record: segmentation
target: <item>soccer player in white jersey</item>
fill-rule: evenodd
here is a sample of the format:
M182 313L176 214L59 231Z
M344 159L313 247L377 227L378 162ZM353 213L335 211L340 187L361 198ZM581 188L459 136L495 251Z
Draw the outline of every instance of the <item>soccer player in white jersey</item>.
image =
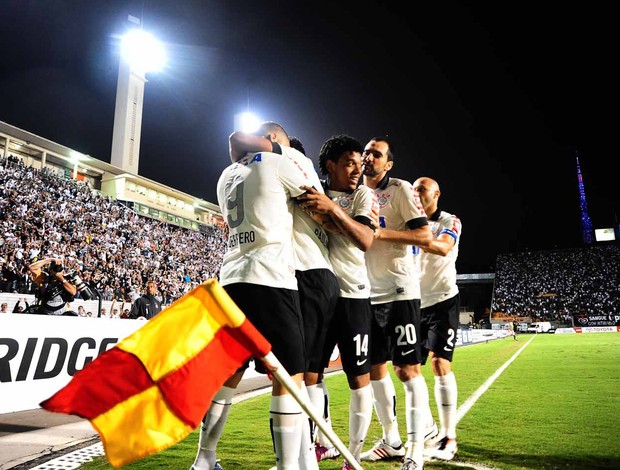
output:
M229 228L228 246L220 272L220 283L243 312L272 345L272 350L299 387L306 367L303 328L297 282L294 269L293 227L294 199L305 191L300 188L313 186L309 176L290 156L300 153L288 146L288 136L282 127L275 123L264 123L264 133L272 143L272 152L263 152L247 155L225 169L218 180L217 189L218 203ZM273 381L270 409L270 419L277 469L298 469L302 431L304 424L302 408L278 381ZM210 427L212 432L220 435L227 413L228 394L232 395L243 374L241 369L225 383L222 394L218 392L205 419L204 427ZM210 469L216 466L214 447L206 462L197 458L192 468ZM257 361L256 368L258 372L266 372L263 365ZM217 402L225 406L218 406L219 415L211 410Z
M303 321L307 360L307 369L304 376L305 389L316 413L324 418L327 425L331 428L331 419L329 413L329 392L323 380L323 356L328 328L335 310L339 292L339 286L330 261L328 249L328 236L322 226L297 204L295 208L294 229L294 242L296 261L296 270ZM309 442L313 451L312 456L318 461L339 457L340 453L309 417ZM311 159L306 157L298 162L312 178L314 184L312 190L322 193L323 189ZM305 155L305 150L300 140L293 137L290 140L291 146ZM303 455L305 438L304 433L300 459L300 470L305 470Z
M423 208L410 182L400 179L387 176L394 164L394 158L390 143L386 138L377 137L370 140L364 150L364 184L374 190L379 204L379 226L375 233L375 241L365 255L371 286L371 302L374 317L373 321L371 354L372 360L371 379L375 409L383 428L383 438L370 450L362 454L362 460L373 461L385 459L404 458L402 470L423 469L424 440L426 435L425 420L430 413L428 389L421 371L422 352L420 341L420 293L419 274L414 263L410 245L426 247L432 239L432 234ZM397 376L404 386L408 449L403 445L399 433L395 410L395 390L386 365L391 360Z
M327 236L321 226L300 209L298 204L294 204L293 221L294 263L304 327L304 340L307 363L304 372L304 380L309 395L319 414L323 412L324 390L317 384L322 370L322 357L327 326L333 314L338 294L338 284L329 261L327 245ZM211 406L202 423L197 455L193 466L194 470L218 470L222 468L216 460L216 447L228 415L236 387L241 379L242 372L232 379L213 399ZM273 140L285 142L278 137L280 126L274 123L267 122L262 124L257 132L253 134L238 132L233 133L230 138L230 155L233 162L241 160L248 152L271 151L273 147ZM302 470L317 468L316 462L319 456L315 449L311 426L302 426L303 433L298 468ZM311 160L299 152L288 152L285 147L285 153L308 178L312 187L322 190L321 184ZM244 195L246 203L252 204L251 195ZM331 457L335 457L340 454L334 446Z
M459 290L457 284L456 262L462 226L458 217L440 209L438 203L441 193L438 183L429 177L420 177L412 185L425 210L434 239L422 250L414 249L415 258L420 268L421 305L423 348L423 365L429 356L435 379L435 396L441 429L434 445L426 453L428 457L444 460L452 460L457 450L456 432L457 412L457 383L451 367L459 322Z
M370 385L370 365L369 346L372 314L370 308L370 285L367 274L364 253L373 243L375 230L372 221L373 206L376 204L373 191L367 187L358 185L362 172L362 145L355 138L345 135L337 135L329 139L322 145L319 155L319 164L322 174L327 175L324 195L312 189L298 199L304 201L302 207L330 216L335 232L329 234L329 255L341 289L334 317L329 329L325 364L334 346L338 345L350 390L349 415L349 451L359 462L364 442L372 416L372 391ZM351 469L346 460L341 468Z

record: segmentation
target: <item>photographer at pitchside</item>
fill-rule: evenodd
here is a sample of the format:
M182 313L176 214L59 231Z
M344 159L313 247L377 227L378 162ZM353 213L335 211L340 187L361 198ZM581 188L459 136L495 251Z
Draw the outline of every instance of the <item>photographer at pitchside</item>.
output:
M77 292L77 287L65 275L63 264L63 260L59 258L47 258L29 265L28 269L33 280L37 284L38 288L36 295L37 299L37 303L29 308L25 313L31 313L55 315L63 315L65 304L72 301Z

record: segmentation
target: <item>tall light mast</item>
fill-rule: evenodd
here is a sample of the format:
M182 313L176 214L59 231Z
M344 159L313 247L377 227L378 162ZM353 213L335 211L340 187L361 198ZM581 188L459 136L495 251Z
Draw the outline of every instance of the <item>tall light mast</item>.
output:
M577 151L576 153L577 175L580 199L581 220L580 222L583 241L585 245L590 245L594 240L592 224L590 217L589 218L585 192L579 160L579 154Z

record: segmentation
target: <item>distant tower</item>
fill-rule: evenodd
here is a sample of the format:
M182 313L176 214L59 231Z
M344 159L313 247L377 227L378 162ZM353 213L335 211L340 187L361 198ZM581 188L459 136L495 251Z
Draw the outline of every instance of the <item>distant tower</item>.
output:
M581 220L582 237L583 237L584 244L589 245L594 241L592 224L588 212L585 191L579 161L579 155L576 151L577 175L580 198Z
M137 175L139 167L139 156L143 109L144 88L147 81L145 73L156 71L162 68L165 63L165 55L162 44L149 34L142 30L142 20L129 15L128 20L141 28L127 31L121 43L114 122L112 141L111 164L123 170Z

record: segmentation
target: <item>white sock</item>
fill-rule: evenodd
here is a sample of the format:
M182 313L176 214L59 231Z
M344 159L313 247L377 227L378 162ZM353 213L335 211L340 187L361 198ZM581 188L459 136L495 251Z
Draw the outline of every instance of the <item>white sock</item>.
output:
M393 382L389 373L382 379L377 381L371 380L372 391L374 400L373 405L383 429L383 439L390 445L394 447L399 447L402 443L399 433L397 420L395 411L396 407L396 394Z
M216 460L216 448L224 428L231 406L236 389L225 386L223 386L214 397L208 411L203 419L199 436L198 451L194 463L195 470L212 470Z
M421 461L424 447L424 441L426 425L425 419L427 419L428 413L426 409L429 407L429 395L427 386L423 376L419 375L403 383L405 394L405 404L408 442L411 443L407 452L407 457L410 457L417 461Z
M435 376L435 395L441 426L442 434L450 438L456 438L457 410L457 384L454 373L452 372L444 376Z
M297 402L290 394L278 396L272 396L270 409L271 425L274 446L276 458L276 466L278 470L297 470L301 442L302 424L304 417L301 406Z
M373 404L372 397L372 390L371 386L366 386L356 390L350 390L349 423L349 450L359 463L364 443L372 417Z
M316 384L305 387L307 392L314 411L316 412L318 416L323 416L323 410L324 398L323 389ZM312 436L313 442L317 440L316 436L318 429L314 423L312 423Z
M324 419L329 429L332 429L331 423L330 412L330 405L329 394L327 386L323 383L316 384L317 395L319 390L322 395L320 407L320 414ZM322 445L329 448L335 446L329 439L326 434L319 429L316 429L316 441ZM314 396L312 399L313 404L315 399ZM316 398L317 402L318 404L318 398Z
M299 470L317 470L319 469L315 451L314 442L312 436L312 432L314 424L306 412L302 412L303 417L298 424L301 428L301 434L299 460ZM302 381L301 394L303 399L306 403L310 403L310 399L308 393L307 388Z

